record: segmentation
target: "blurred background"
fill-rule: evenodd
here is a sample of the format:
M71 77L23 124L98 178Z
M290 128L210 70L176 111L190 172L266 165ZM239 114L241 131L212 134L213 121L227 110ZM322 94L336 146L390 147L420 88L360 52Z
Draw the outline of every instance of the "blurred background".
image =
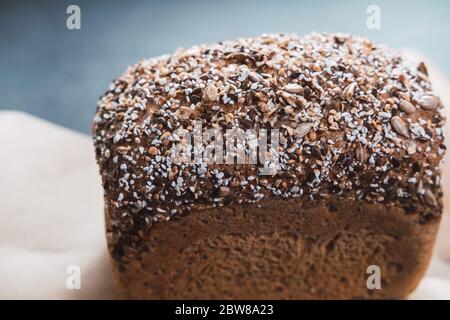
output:
M124 1L112 0L32 1L14 0L8 1L0 0L0 109L22 110L78 131L88 133L97 100L112 80L125 70L127 66L143 58L172 52L179 47L187 47L196 44L258 35L262 33L284 32L302 35L313 31L344 32L367 36L377 42L384 43L396 48L407 48L416 50L431 58L446 74L450 75L450 18L450 1L443 0L427 1L392 1L358 0L324 1L206 0ZM70 30L66 27L67 7L76 3L81 9L81 30ZM366 12L369 5L377 5L381 10L381 29L369 30L366 25L369 16Z

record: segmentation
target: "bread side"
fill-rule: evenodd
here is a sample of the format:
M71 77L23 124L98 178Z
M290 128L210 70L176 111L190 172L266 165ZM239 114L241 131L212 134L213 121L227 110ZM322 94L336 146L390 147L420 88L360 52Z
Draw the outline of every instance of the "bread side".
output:
M334 198L303 202L297 199L262 201L261 206L246 204L194 211L185 217L175 218L168 225L156 224L142 240L149 249L142 253L127 251L125 270L115 260L114 267L118 287L122 298L133 299L321 299L404 298L416 287L428 264L439 220L420 221L420 214L405 215L401 208ZM381 289L369 289L366 282L369 277L368 268L375 265L380 268Z

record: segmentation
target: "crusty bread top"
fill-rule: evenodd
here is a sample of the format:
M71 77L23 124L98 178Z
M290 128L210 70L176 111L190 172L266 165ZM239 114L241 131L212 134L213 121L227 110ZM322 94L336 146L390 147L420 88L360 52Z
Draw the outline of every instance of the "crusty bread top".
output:
M312 34L303 38L279 34L197 46L169 55L139 62L114 81L98 104L93 129L95 147L107 199L120 213L117 218L132 222L136 215L147 222L169 220L172 215L194 208L244 202L253 202L274 197L289 197L317 198L337 195L390 205L400 203L407 211L422 206L441 212L441 197L439 163L445 150L441 127L444 120L440 114L441 102L433 94L425 65L407 62L396 52L374 44L367 39L339 34ZM199 161L192 163L175 163L170 155L171 149L178 142L178 132L182 129L192 132L195 121L202 123L204 129L278 129L281 135L279 141L279 169L274 175L261 175L262 164L222 164Z

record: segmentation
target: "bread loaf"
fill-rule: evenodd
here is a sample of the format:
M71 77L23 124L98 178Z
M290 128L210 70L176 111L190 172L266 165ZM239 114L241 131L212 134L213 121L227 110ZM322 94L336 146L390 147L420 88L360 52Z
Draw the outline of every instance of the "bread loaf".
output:
M140 61L115 80L99 101L93 125L94 144L104 188L106 231L117 288L121 298L146 299L297 299L404 298L416 287L428 264L442 211L442 196L439 165L445 150L441 128L444 120L439 110L443 106L432 90L425 65L406 61L398 52L375 44L366 39L342 34L314 34L301 38L294 35L277 34L197 46L170 55ZM381 288L368 285L373 266L379 270ZM244 133L245 143L233 142L228 132ZM212 129L218 134L212 141L204 134ZM252 141L264 152L255 157ZM264 133L268 138L262 147Z

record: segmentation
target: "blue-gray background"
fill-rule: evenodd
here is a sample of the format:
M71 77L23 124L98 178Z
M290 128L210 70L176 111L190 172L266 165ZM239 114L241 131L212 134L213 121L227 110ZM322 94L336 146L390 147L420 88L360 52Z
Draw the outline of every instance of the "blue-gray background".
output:
M398 48L413 48L431 57L446 73L450 75L450 18L450 1L392 1L365 0L321 1L205 0L127 1L74 0L70 1L10 1L0 0L0 109L13 109L22 110L83 132L88 132L98 97L104 92L110 82L129 65L140 59L174 51L178 47L187 47L194 44L256 35L266 32L295 32L301 35L312 31L347 32L367 36L374 40ZM66 27L66 7L71 4L78 4L81 9L82 30L69 31ZM381 7L381 30L368 30L366 26L366 9L371 3Z

